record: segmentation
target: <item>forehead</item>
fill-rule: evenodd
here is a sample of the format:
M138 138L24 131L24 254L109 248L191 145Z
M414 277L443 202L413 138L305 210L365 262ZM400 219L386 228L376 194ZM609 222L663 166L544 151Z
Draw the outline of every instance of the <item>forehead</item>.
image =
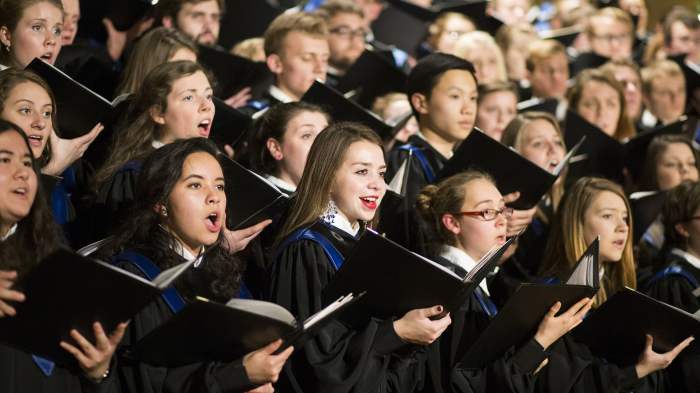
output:
M202 152L201 151L190 154L183 163L182 172L182 178L195 174L208 178L214 178L223 177L223 172L219 163L213 156L208 153Z
M596 193L592 201L590 209L595 210L610 209L614 209L623 211L627 211L626 205L624 201L620 196L613 192L608 190L604 190Z
M521 130L523 138L528 139L540 136L559 136L558 133L554 127L549 121L542 119L535 119L529 123Z
M62 22L63 14L61 10L54 5L48 2L44 1L32 5L32 6L25 8L21 20L45 19L51 23L58 23Z
M672 156L693 156L692 152L687 144L678 142L674 143L671 143L667 145L665 149L661 152L662 157L668 158Z
M447 89L453 87L458 87L465 90L476 90L476 82L474 77L469 71L463 70L455 69L444 72L440 77L434 88L435 89Z
M17 131L13 130L6 130L1 132L0 133L0 149L7 150L11 151L17 155L31 155L28 147L24 140Z
M539 59L534 59L533 63L535 67L549 67L554 66L565 65L564 66L568 64L568 60L565 54L561 52L558 52Z
M33 101L37 104L51 104L51 98L43 87L33 82L26 81L16 85L10 92L7 101L13 102L22 99L27 99Z
M207 1L191 2L187 2L182 5L181 12L187 13L196 12L219 13L220 9L219 4L217 0L205 0Z
M334 27L341 25L346 25L351 27L360 26L364 25L364 20L360 15L352 13L344 12L339 12L332 17L329 21L329 26Z
M285 37L283 43L283 50L289 54L295 54L309 52L316 53L329 52L329 47L326 37L312 35L299 31L290 31Z
M600 15L590 19L591 25L596 32L601 33L606 32L629 31L630 27L624 22L610 15Z
M197 90L203 90L209 88L210 84L208 79L205 74L201 71L194 72L196 73L179 78L173 83L171 93L178 94L184 90L196 89Z
M383 151L381 147L367 140L353 142L346 151L344 159L344 164L349 165L359 162L369 163L375 165L385 165L384 156Z
M486 94L483 98L484 102L488 101L489 103L496 104L501 104L511 106L517 104L517 99L516 94L509 90L497 90L499 91L494 91Z
M613 95L617 96L617 91L614 87L607 83L602 81L596 80L588 80L584 85L582 91L583 95L596 95L600 94L609 95Z
M498 202L502 199L502 196L493 183L485 179L475 179L468 182L464 185L464 190L465 194L463 206L468 207L473 207L482 201L487 200Z

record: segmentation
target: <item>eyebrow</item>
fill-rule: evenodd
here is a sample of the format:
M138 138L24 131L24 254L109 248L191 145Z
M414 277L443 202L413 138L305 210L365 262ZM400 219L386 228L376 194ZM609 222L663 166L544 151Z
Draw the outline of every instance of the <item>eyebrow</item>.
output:
M204 180L205 180L205 177L201 175L197 174L191 174L183 179L183 181L186 181L193 178ZM224 177L218 177L214 180L217 181L225 181Z
M473 206L478 207L480 205L487 203L494 203L494 201L490 199L486 199L488 200L484 200L480 201Z

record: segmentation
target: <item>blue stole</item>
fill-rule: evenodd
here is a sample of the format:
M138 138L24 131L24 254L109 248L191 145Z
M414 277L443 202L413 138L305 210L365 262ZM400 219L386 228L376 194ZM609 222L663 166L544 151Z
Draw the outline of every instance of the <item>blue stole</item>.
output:
M473 293L477 301L480 305L483 311L491 318L495 317L498 313L498 309L491 299L487 296L479 286L477 286Z
M410 152L417 158L426 179L429 183L433 183L436 177L422 149L417 147L410 144L406 144L399 147L398 150Z
M687 280L694 289L700 287L700 284L696 278L689 272L684 269L680 266L675 265L671 265L661 270L656 273L647 281L645 285L645 289L649 289L653 284L665 278L673 276L678 276L683 278Z
M336 271L341 267L344 261L344 257L328 239L320 233L309 228L302 228L293 232L281 245L279 249L280 251L284 249L292 243L301 240L310 240L320 245Z
M161 273L161 269L148 258L141 254L133 251L125 251L112 258L112 265L119 261L127 261L137 268L148 280L152 281ZM184 307L185 303L181 296L173 286L164 291L161 295L162 298L173 313L176 313Z
M51 208L56 222L60 225L64 225L68 223L70 219L70 204L69 191L75 187L76 179L75 170L73 166L69 166L62 174L63 178L56 183L51 193Z

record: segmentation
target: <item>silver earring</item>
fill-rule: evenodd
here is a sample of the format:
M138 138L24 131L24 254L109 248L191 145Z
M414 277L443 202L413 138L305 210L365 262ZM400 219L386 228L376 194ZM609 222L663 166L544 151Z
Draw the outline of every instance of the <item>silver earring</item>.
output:
M330 199L326 208L320 217L322 221L329 225L332 225L338 212L336 204L331 200Z
M162 208L161 206L161 215L163 215L165 217L169 216L168 215L167 208L163 206Z

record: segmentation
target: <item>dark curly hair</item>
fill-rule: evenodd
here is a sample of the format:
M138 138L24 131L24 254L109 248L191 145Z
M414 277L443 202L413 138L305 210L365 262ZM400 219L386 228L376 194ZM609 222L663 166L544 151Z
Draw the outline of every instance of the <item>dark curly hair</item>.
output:
M31 156L33 170L37 177L37 189L35 198L29 213L17 223L17 229L14 235L0 243L0 270L16 270L20 277L37 265L44 257L64 246L65 242L60 227L56 224L45 195L40 179L41 175L38 163L31 154L31 149L25 133L21 128L14 124L0 119L0 135L9 132L14 132L19 134L23 140Z
M181 263L183 258L173 251L173 246L179 246L174 236L160 226L160 216L153 208L158 204L166 204L169 196L181 175L184 162L192 154L200 152L206 153L220 160L219 152L213 142L203 138L193 138L185 140L179 140L162 147L150 154L145 160L137 181L135 201L126 219L104 246L97 251L96 256L107 259L126 250L138 251L149 257L163 270ZM225 239L221 233L217 242L206 249L204 262L201 267L210 279L207 283L208 287L203 289L209 293L201 293L202 288L195 288L186 280L177 280L175 286L185 298L192 300L197 295L203 295L222 301L230 299L238 290L245 265L222 245Z

